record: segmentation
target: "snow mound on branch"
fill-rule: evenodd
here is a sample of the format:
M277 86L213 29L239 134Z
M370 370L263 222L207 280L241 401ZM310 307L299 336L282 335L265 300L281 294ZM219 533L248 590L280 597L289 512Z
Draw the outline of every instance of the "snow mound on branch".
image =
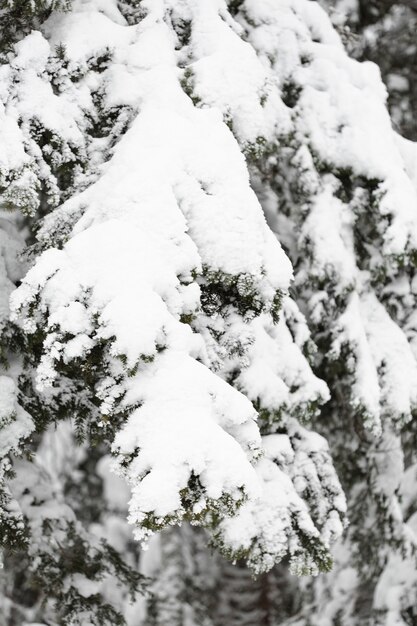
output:
M295 420L290 420L287 435L268 435L263 438L265 455L257 465L256 469L261 480L262 490L258 498L243 504L235 516L221 522L216 540L224 551L233 558L239 558L244 554L248 559L248 563L257 574L267 571L288 554L293 573L318 575L319 570L327 570L332 566L328 548L343 531L342 519L346 510L346 502L341 490L340 484L332 465L327 443L324 438L299 426ZM309 510L303 497L307 489L317 505Z
M58 376L74 361L81 362L103 347L108 376L94 391L102 409L102 428L124 407L130 415L115 440L119 471L133 483L130 519L145 528L140 537L172 520L180 521L186 512L197 519L208 503L233 511L239 501L257 492L257 479L251 463L261 443L255 420L256 414L249 400L207 369L208 360L202 338L181 320L200 313L200 288L195 278L199 274L214 276L245 277L256 291L256 298L265 310L273 306L277 291L287 289L291 275L291 264L268 228L260 206L250 185L244 158L218 111L196 109L181 87L171 38L164 23L145 20L140 28L121 27L102 14L111 42L117 37L114 62L106 76L108 93L134 71L137 117L115 147L110 160L104 165L97 181L62 205L58 215L82 215L62 249L52 248L42 254L12 297L13 312L27 333L44 331L43 355L36 374L39 392L53 391ZM83 11L75 11L71 14L54 17L62 24L63 43L68 51L77 49L70 39L85 28ZM25 67L36 64L41 52L34 49L32 63L25 53Z
M116 469L131 485L130 519L137 527L136 535L143 540L160 528L186 519L205 524L234 515L240 507L252 519L258 505L265 515L251 525L262 547L248 559L256 570L268 569L289 550L299 571L328 566L327 543L340 531L343 508L332 501L341 488L332 481L331 503L318 512L306 489L297 486L292 473L296 465L296 443L292 459L260 458L262 445L253 402L260 411L260 425L267 437L295 416L308 420L328 398L327 386L314 375L304 355L309 338L305 319L286 294L293 273L290 262L268 226L250 182L247 161L295 126L282 94L282 86L264 52L260 52L221 0L184 1L150 0L142 2L139 24L127 27L114 2L74 1L71 13L52 15L43 26L43 35L35 32L19 44L9 82L11 93L8 104L11 118L20 119L33 153L22 165L23 172L8 172L32 213L36 208L37 190L48 182L56 209L45 218L37 239L44 250L12 297L13 318L38 344L42 355L37 370L37 391L48 400L70 389L74 380L89 398L88 420L112 440ZM261 1L259 10L269 10L279 31L283 16L297 33L311 14L295 19L292 4L282 3L284 13ZM70 188L61 194L52 159L72 169ZM331 468L317 479L317 497L327 498L328 492L319 486L331 473ZM33 132L34 119L41 137L53 137L45 147ZM320 454L320 463L332 467L326 451ZM305 552L302 539L308 536L309 551ZM326 513L333 530L326 530ZM187 23L192 34L187 44ZM32 104L29 93L38 93Z

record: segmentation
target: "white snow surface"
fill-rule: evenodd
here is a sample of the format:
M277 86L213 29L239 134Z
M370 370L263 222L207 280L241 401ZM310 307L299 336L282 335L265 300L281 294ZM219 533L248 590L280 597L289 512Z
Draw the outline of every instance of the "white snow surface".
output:
M100 393L103 414L110 416L124 394L123 403L132 413L113 443L120 470L132 484L131 520L139 525L138 536L143 536L139 526L148 513L158 517L184 515L180 494L194 474L198 476L206 499L215 501L227 494L234 500L254 495L260 488L251 462L261 445L255 411L248 399L210 371L203 338L180 320L182 316L199 314L200 290L193 276L204 268L214 273L249 277L265 307L271 306L277 290L287 289L292 272L290 263L267 226L261 208L251 188L244 158L220 112L213 107L197 108L182 90L174 44L166 23L156 18L159 3L150 3L153 13L135 28L113 20L113 14L97 12L96 2L75 2L71 14L55 14L43 29L50 42L35 32L18 45L16 64L30 90L38 93L33 112L43 125L76 145L81 109L70 90L57 96L39 74L51 45L63 43L72 61L82 61L105 44L114 50L114 60L102 79L111 104L132 104L139 113L102 167L96 182L70 199L59 208L59 219L82 213L63 249L52 248L42 254L11 298L15 318L29 334L46 321L47 336L36 379L39 393L53 388L57 364L84 358L98 342L106 341L112 370ZM88 107L87 90L91 75L80 81L77 94ZM116 380L122 360L126 373L138 369L120 385ZM37 297L41 297L34 317L24 314ZM28 105L30 100L22 90L20 100Z
M408 419L416 404L417 368L406 338L373 293L368 294L368 276L357 267L353 239L355 220L351 206L336 196L337 176L317 174L317 163L377 182L381 197L377 210L380 217L388 216L381 254L398 256L417 248L416 190L410 178L410 161L393 133L385 106L386 94L375 66L350 60L323 10L308 0L245 0L242 16L233 21L223 0L142 0L145 16L137 26L127 26L114 1L74 0L71 12L53 14L43 27L20 42L10 67L2 67L5 148L1 163L5 173L18 172L16 187L35 188L32 178L49 176L39 154L20 150L31 117L69 146L90 157L92 175L77 178L74 193L45 219L38 239L50 248L40 256L12 297L13 315L27 333L45 328L44 354L37 371L38 391L52 393L60 367L85 359L96 346L105 346L107 375L95 389L104 423L123 409L129 416L113 441L117 469L132 486L130 518L140 539L150 534L143 526L148 516L179 521L184 517L183 492L197 475L202 491L194 504L196 516L212 500L248 498L238 515L225 523L227 541L236 548L233 524L247 525L246 546L251 544L255 531L268 537L264 545L274 545L268 567L287 551L291 506L299 514L307 533L327 543L340 532L343 505L312 512L303 477L296 475L297 459L305 454L294 443L294 455L273 453L266 442L267 456L257 461L262 445L253 404L282 418L281 426L328 400L328 387L313 374L303 354L306 324L286 294L293 274L290 262L268 226L250 182L245 156L269 146L280 147L291 135L306 148L296 154L312 199L297 243L310 251L313 260L304 278L320 281L332 277L341 293L352 290L347 310L334 326L333 354L338 355L345 341L354 347L353 401L366 408L374 432L381 431L381 402L392 416ZM204 284L215 277L248 280L263 308L254 315L244 315L234 309L203 316L201 295ZM86 113L96 113L93 94L100 93L102 108L129 107L132 117L114 147L101 138L86 139ZM55 46L63 43L71 65L82 69L79 80L54 91L44 72ZM319 491L329 479L336 500L340 485L325 471L308 477ZM191 23L191 39L181 47L173 25L180 20ZM112 61L100 72L90 68L88 60L108 50ZM285 295L279 323L269 312L278 291ZM284 102L288 83L299 92L295 108ZM312 316L319 320L326 294L320 293ZM53 239L62 224L67 235L58 242ZM310 456L321 441L309 436ZM322 450L319 464L332 466Z

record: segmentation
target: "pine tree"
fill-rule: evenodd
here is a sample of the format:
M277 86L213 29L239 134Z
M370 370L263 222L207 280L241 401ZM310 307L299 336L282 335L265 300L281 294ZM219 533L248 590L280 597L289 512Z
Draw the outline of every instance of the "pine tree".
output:
M395 137L385 106L385 91L375 68L350 59L323 9L310 0L159 0L123 1L75 0L66 4L5 2L2 10L8 18L22 17L4 45L1 79L2 120L1 205L4 211L2 350L1 463L0 519L6 567L1 588L3 619L8 624L40 620L50 623L160 625L275 623L296 616L299 624L413 623L417 581L396 575L399 563L413 573L416 538L411 528L416 499L413 489L417 368L415 349L416 190L411 179L413 148ZM106 492L108 453L113 453L113 470L129 484L128 520L140 545L159 545L159 559L143 619L126 607L145 581L137 570L138 550L130 545L123 520L125 499ZM346 504L339 477L347 494L350 525L344 535ZM216 553L211 559L202 546L203 537ZM291 574L317 576L295 582ZM394 600L385 593L387 587L398 589ZM16 262L24 245L23 266Z
M292 81L286 100L293 110L294 124L288 145L256 160L252 167L255 189L265 197L264 204L272 225L285 243L295 267L295 295L318 345L317 372L329 383L332 399L323 409L320 425L328 440L349 500L348 512L350 524L344 544L336 553L336 565L327 582L323 576L313 586L311 603L305 600L299 623L336 623L347 624L382 623L413 623L416 602L415 571L415 526L409 509L401 510L400 502L405 462L413 472L413 452L416 377L414 343L414 292L416 196L412 183L403 173L413 169L407 161L413 148L394 135L383 107L383 91L372 76L373 68L361 66L362 82L357 64L338 56L337 45L330 24L323 19L319 27L304 33L314 39L312 46L300 45L300 60L287 69ZM255 4L246 3L245 24L251 24L254 42L274 41L260 31L272 29L270 15L254 27ZM394 573L400 562L409 574L401 577ZM345 74L353 76L355 67L358 71L350 88ZM389 138L390 148L382 149L383 141ZM394 183L398 175L405 184ZM270 59L271 50L262 49ZM399 166L395 175L394 158ZM301 69L293 69L301 60ZM288 233L286 242L280 233ZM366 112L372 108L372 119Z
M415 34L417 27L417 4L415 0L367 2L363 1L345 2L345 0L324 0L324 6L330 7L333 20L341 31L351 53L357 58L370 60L378 64L389 94L388 105L395 129L406 138L417 141L417 127L414 113L417 105L416 72L417 47L415 41Z

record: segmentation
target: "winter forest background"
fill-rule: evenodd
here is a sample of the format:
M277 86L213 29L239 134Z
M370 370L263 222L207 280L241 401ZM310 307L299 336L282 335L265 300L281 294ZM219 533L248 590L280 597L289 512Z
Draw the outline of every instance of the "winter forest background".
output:
M0 0L0 562L0 626L417 626L417 74L417 0L87 0Z

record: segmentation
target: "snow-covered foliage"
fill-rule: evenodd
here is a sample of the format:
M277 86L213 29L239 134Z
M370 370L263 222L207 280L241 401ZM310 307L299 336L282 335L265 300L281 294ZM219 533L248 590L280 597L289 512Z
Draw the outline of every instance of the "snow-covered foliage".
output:
M29 619L62 620L66 623L116 623L132 615L122 605L128 591L111 595L112 575L131 593L141 585L127 540L115 540L110 528L116 516L106 492L102 461L111 450L113 471L129 485L128 518L136 538L145 546L162 529L159 568L143 624L211 624L209 603L194 603L204 584L188 594L184 576L197 576L190 547L197 536L185 522L201 526L222 555L262 576L283 560L294 574L319 574L332 568L331 550L345 526L346 503L339 477L348 495L351 524L344 543L337 546L334 581L323 576L309 586L309 600L298 608L300 623L367 623L359 620L407 610L415 592L415 579L405 591L394 571L399 560L411 568L415 540L409 511L401 510L399 495L404 473L404 450L413 447L413 418L417 405L417 379L414 269L417 259L417 193L413 178L413 149L396 138L385 105L386 93L375 66L350 60L326 13L311 0L154 0L128 1L74 0L70 3L31 2L2 53L5 61L0 67L0 201L4 216L4 303L1 310L6 358L0 426L4 432L5 501L0 517L20 528L29 546L28 584L51 584L53 574L60 571L43 616L38 594ZM84 483L88 495L92 476L99 476L92 509L84 508L73 485ZM15 268L20 245L13 218L26 239L25 270ZM5 2L0 8L9 19L22 7L20 2ZM390 583L399 589L388 600L383 591ZM84 565L62 554L85 554ZM79 457L71 429L83 443ZM348 583L343 606L336 594ZM60 435L54 440L50 426L57 421ZM25 450L28 460L8 458Z
M415 34L417 27L417 3L413 0L320 0L324 7L329 10L332 21L340 32L350 52L355 58L371 60L378 64L389 95L387 102L394 128L406 138L417 141L417 128L415 112L417 101L416 61L417 47Z
M217 518L231 515L245 499L253 505L263 496L264 461L254 468L263 452L253 403L285 424L285 413L309 415L329 396L325 385L316 379L278 311L292 275L290 263L266 224L260 205L249 184L248 172L240 148L219 110L200 106L189 94L190 71L178 69L179 25L187 18L210 21L227 45L247 46L223 20L220 6L184 4L187 15L176 15L177 6L152 6L138 26L126 26L116 8L100 14L93 3L74 4L71 13L53 15L43 26L46 37L35 32L18 43L8 79L16 83L19 94L7 102L8 118L26 120L13 128L37 146L34 157L25 151L19 164L5 174L13 179L18 168L23 172L5 193L14 195L13 184L23 189L30 173L34 204L27 212L38 210L36 188L53 188L61 206L44 218L34 250L45 248L12 297L13 317L41 356L36 364L35 391L53 414L72 388L80 391L81 412L76 417L89 432L112 442L117 468L133 487L129 513L137 538L144 539L156 530L185 519L211 526L217 538ZM275 558L249 557L256 570L270 567L288 552L287 539L295 534L297 546L289 549L314 567L329 567L329 535L324 518L317 521L326 538L324 544L287 471L283 485L277 479L277 525L284 514L285 540L267 549ZM107 112L116 110L126 120L118 138L98 137L92 121L101 126ZM286 296L289 321L307 339L301 314ZM47 72L54 72L60 53L66 72L57 85ZM67 156L71 176L62 192L62 155ZM89 21L98 25L88 42L80 38ZM85 172L76 158L75 154L86 155ZM252 53L255 69L263 74L262 65ZM294 505L281 506L280 495ZM268 364L262 359L266 349L271 355ZM337 514L344 515L343 503L338 503ZM235 550L222 539L223 550ZM268 377L258 386L265 367ZM308 533L309 543L296 539ZM49 143L37 144L40 135ZM37 101L30 99L36 89Z
M40 619L67 624L123 624L124 600L129 593L133 599L145 581L144 577L123 561L115 548L103 537L93 531L88 531L77 519L75 513L67 503L58 477L63 469L58 467L56 453L61 452L62 466L67 460L65 455L75 451L64 429L60 428L57 433L47 432L33 462L21 461L14 464L15 475L10 484L11 492L19 503L24 520L27 543L24 554L9 553L5 562L5 572L14 571L14 580L1 580L7 592L0 608L1 623L22 623L14 620ZM30 594L31 602L16 601L22 593ZM60 444L66 445L66 453L60 449ZM110 595L106 591L108 587L114 589ZM124 589L124 593L118 593L119 586ZM72 454L72 465L76 461Z
M9 361L9 356L7 348L7 339L10 334L8 326L9 314L9 297L14 287L14 281L20 279L23 270L17 259L23 244L14 223L3 215L0 218L0 365L0 521L1 545L20 546L25 543L24 523L21 510L18 504L11 495L8 483L12 469L10 455L21 453L21 444L34 431L34 424L31 418L18 402L17 394L16 375L18 371Z

